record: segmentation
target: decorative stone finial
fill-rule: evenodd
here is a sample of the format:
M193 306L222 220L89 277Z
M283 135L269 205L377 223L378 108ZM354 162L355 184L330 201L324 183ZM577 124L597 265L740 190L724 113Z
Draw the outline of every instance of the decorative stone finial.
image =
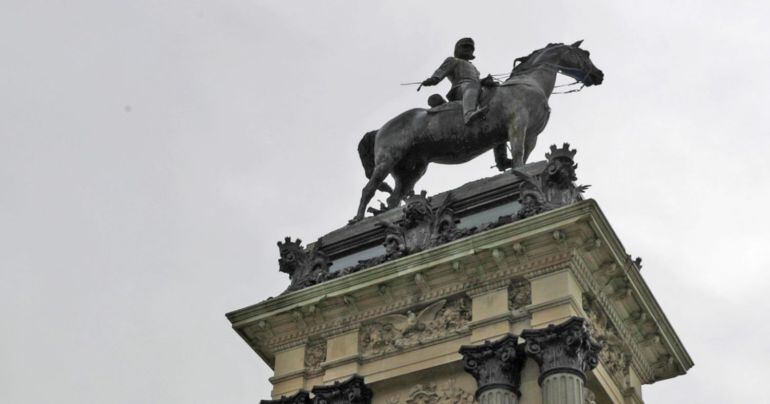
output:
M311 404L312 402L307 391L301 390L294 395L289 397L283 396L277 400L261 400L259 404Z
M311 248L307 249L302 246L302 241L299 239L292 241L290 237L286 237L284 242L278 242L280 256L279 261L279 271L289 274L291 283L286 292L297 290L322 282L329 273L330 260L321 250L321 241L316 242Z
M577 375L585 381L585 373L595 368L598 363L598 355L603 346L593 338L589 330L586 319L579 317L573 317L557 326L552 324L545 328L524 330L520 336L526 340L525 349L526 353L534 359L540 366L540 376L538 380L541 384L547 376L557 373L572 373Z
M492 389L503 389L514 392L518 396L520 396L519 388L520 384L520 373L525 361L524 349L518 343L518 336L509 334L501 339L494 342L486 341L481 345L463 345L458 352L463 356L464 369L476 379L478 387L476 394L477 398L486 391Z
M570 149L569 143L564 143L562 147L557 149L556 145L550 145L550 153L545 154L548 164L543 171L533 176L517 169L511 170L523 181L520 187L519 203L521 207L516 216L517 219L523 219L550 210L577 202L580 196L589 186L581 185L577 186L573 183L577 178L576 174L577 164L574 163L575 149Z
M316 386L311 390L314 395L313 404L371 404L373 395L372 390L365 385L363 377L355 375L344 382L336 382L332 385L320 386Z

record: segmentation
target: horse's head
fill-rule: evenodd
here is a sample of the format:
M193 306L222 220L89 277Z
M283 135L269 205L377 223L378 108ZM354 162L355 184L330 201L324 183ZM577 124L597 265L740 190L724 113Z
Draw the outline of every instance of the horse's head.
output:
M569 45L559 43L546 45L546 47L535 51L525 57L517 58L514 62L514 69L511 76L527 71L539 65L547 65L555 67L564 74L587 86L598 85L602 83L604 77L603 72L594 65L590 58L590 52L580 48L582 40Z
M597 85L601 84L604 76L603 72L594 65L590 58L590 52L580 48L582 40L569 45L561 45L561 57L559 63L560 69L562 73L588 86Z

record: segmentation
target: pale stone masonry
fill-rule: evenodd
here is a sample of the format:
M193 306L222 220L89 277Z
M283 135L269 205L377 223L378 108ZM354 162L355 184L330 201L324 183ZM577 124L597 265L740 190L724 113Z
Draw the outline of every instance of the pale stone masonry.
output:
M587 395L597 403L643 403L641 386L684 374L694 364L653 295L595 201L587 200L540 214L277 297L227 314L235 330L273 370L273 399L349 379L354 375L362 376L375 404L440 403L471 403L476 399L477 381L464 369L459 347L497 341L511 334L531 338L534 330L570 321L575 317L587 319L586 328L603 346L594 367L584 373L558 371L542 376L541 367L530 352L520 372L519 396L508 389L487 389L489 395L498 395L499 399L480 397L482 402L517 402L521 404L582 403Z

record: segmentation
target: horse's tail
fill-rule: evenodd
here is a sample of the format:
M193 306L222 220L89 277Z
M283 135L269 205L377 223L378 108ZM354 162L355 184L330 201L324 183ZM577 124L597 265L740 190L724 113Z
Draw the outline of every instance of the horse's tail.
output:
M374 157L374 148L377 129L366 133L358 144L358 151L365 173L366 178L371 178L375 166Z

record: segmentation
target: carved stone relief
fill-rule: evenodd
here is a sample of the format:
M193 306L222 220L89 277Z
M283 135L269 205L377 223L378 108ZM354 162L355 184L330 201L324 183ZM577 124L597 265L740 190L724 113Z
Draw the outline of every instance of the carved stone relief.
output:
M517 317L527 314L526 306L531 305L531 287L529 282L523 281L511 285L509 289L509 309L514 316Z
M562 147L558 149L554 144L550 148L550 153L546 153L548 165L544 171L534 176L529 175L516 169L511 171L524 181L520 188L519 202L521 207L516 216L517 220L533 216L546 211L577 202L580 196L589 186L577 186L573 183L577 179L576 172L577 166L574 162L574 157L577 151L570 148L569 143L564 143Z
M592 301L589 296L584 295L582 305L589 321L588 326L597 341L604 345L604 349L599 352L599 361L603 364L605 368L616 380L621 388L626 387L628 371L630 366L630 355L624 347L623 341L615 327L610 323L606 315L595 301Z
M471 318L471 307L470 300L466 297L450 300L441 300L433 303L417 311L408 310L404 313L384 316L377 319L372 323L364 325L360 334L360 344L364 356L373 356L402 350L417 345L441 339L465 329Z
M456 386L454 379L450 379L439 387L436 383L418 384L414 386L402 401L399 396L390 397L387 401L388 404L436 404L440 403L463 404L469 404L476 403L472 394Z
M326 341L322 341L314 343L308 345L305 352L305 359L304 359L306 370L312 372L317 371L321 369L321 365L326 359Z

